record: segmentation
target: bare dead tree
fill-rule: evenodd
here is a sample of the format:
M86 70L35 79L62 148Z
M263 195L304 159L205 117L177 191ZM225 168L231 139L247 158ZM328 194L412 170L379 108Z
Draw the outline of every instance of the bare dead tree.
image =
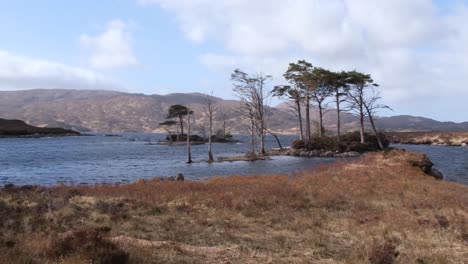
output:
M378 92L376 92L374 88L372 88L371 93L365 97L364 96L363 103L363 107L364 107L368 117L371 124L372 129L377 139L377 141L381 150L384 150L385 146L384 146L376 127L374 118L376 113L378 109L387 109L391 110L390 106L385 105L377 103L381 98ZM376 83L374 86L378 86Z
M233 81L234 91L242 102L248 106L249 112L253 117L251 122L255 129L258 138L260 155L265 155L265 103L267 99L271 94L268 88L268 82L272 77L261 73L250 75L238 69L237 68L231 76L231 80Z
M191 144L190 140L191 130L191 118L193 114L193 112L190 107L190 104L187 108L187 113L189 113L185 116L187 116L187 145L188 159L187 163L193 163L192 157L191 154Z
M206 107L205 112L207 113L209 122L208 127L208 154L208 162L212 162L214 161L212 151L212 146L213 126L213 117L216 110L216 107L212 93L206 97Z

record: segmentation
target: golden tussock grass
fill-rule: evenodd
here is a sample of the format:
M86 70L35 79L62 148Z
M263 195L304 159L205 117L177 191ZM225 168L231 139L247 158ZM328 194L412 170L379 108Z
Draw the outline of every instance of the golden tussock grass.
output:
M199 181L171 182L155 180L141 180L131 184L88 187L57 186L52 188L30 187L17 187L3 188L0 192L0 212L2 216L0 231L0 263L114 263L462 263L468 259L468 187L460 184L436 180L412 165L423 158L421 154L399 150L368 154L356 161L324 165L314 170L300 172L295 175L237 176Z

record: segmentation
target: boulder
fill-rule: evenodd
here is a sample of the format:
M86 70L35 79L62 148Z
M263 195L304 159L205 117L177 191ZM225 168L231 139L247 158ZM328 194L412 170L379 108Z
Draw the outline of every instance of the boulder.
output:
M468 147L468 145L465 141L464 144L463 142L461 146L464 147Z
M184 181L184 175L181 173L177 173L177 176L175 178L176 181Z
M443 178L443 174L438 170L434 168L432 168L430 174L432 176L438 180L442 180Z

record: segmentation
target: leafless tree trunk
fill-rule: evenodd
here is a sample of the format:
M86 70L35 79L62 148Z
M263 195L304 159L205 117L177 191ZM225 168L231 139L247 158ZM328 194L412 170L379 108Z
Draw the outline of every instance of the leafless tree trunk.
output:
M208 162L212 162L214 161L212 151L212 144L213 124L213 116L216 109L214 108L216 108L213 101L213 97L212 95L208 95L206 105L206 112L208 115L209 122L209 126L208 149Z
M266 131L275 138L276 141L280 149L283 149L282 145L277 135L272 132L270 132L272 131L266 128Z
M341 100L340 97L340 93L337 91L335 95L336 104L337 122L337 142L339 145L340 141L341 127L341 123L340 112L341 114L340 105Z
M234 90L243 103L244 102L249 111L249 115L252 115L251 124L256 128L259 144L259 155L265 155L265 146L264 142L265 132L265 102L267 97L271 95L270 91L267 90L267 81L271 79L271 76L260 74L250 75L237 69L231 76L234 86Z
M190 106L188 106L188 110L187 121L187 143L188 159L187 163L193 163L191 155L191 144L190 140L191 128L191 113Z
M369 96L365 98L363 96L363 107L364 107L369 119L373 131L378 143L380 150L384 150L385 146L384 146L376 127L374 119L374 113L375 113L377 109L391 109L390 107L386 105L378 104L377 102L380 98L379 94L375 92L376 91L372 89L372 94ZM379 85L375 85L373 86L377 86Z
M307 93L305 96L305 111L306 119L305 138L305 142L307 146L310 142L311 136L311 131L310 112L310 95Z
M378 132L375 125L373 115L369 108L366 107L366 109L372 129L376 138L380 149L383 150L384 150L384 147L382 141Z

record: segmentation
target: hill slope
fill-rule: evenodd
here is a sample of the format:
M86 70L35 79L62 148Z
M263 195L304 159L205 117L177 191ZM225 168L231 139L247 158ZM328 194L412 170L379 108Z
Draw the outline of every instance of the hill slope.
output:
M52 89L35 89L37 90L13 91L6 91L0 92L0 112L2 118L25 120L27 123L37 126L57 126L82 131L123 132L135 131L156 132L164 132L157 124L164 120L169 105L176 104L190 105L194 111L196 120L195 131L202 132L207 123L207 117L203 114L205 106L206 95L200 93L157 95L132 94L112 91ZM468 123L445 123L423 118L407 116L381 118L378 122L380 129L405 130L468 130ZM232 100L224 100L220 98L216 98L218 112L215 121L215 129L220 129L222 125L222 116L225 116L228 129L231 133L239 133L246 132L247 124L238 114L240 102ZM277 107L267 107L267 122L270 129L277 132L286 133L297 133L298 127L295 115L283 104ZM357 126L357 119L349 113L343 113L342 117L344 130L354 130ZM334 111L330 111L326 114L324 122L327 129L332 130L336 127ZM317 112L312 110L312 119L317 120Z

